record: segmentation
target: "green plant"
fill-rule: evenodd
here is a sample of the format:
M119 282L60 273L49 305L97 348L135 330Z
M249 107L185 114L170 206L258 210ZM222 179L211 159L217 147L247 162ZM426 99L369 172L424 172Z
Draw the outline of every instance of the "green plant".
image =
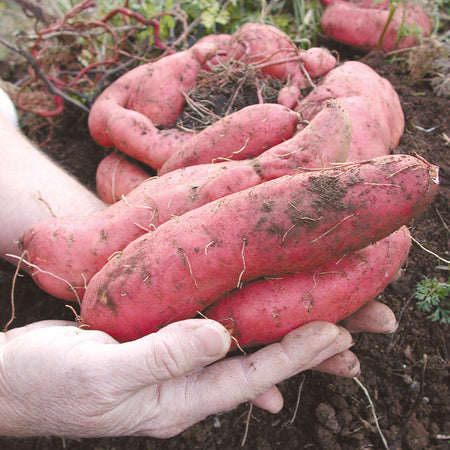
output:
M426 278L416 284L416 290L414 295L417 300L416 307L423 312L430 313L427 318L434 322L438 322L442 324L450 324L450 275L447 282L440 282L435 278Z
M293 0L292 4L294 20L294 26L296 30L295 36L296 40L305 40L309 41L311 45L315 45L321 30L320 18L325 7L319 1L303 0Z

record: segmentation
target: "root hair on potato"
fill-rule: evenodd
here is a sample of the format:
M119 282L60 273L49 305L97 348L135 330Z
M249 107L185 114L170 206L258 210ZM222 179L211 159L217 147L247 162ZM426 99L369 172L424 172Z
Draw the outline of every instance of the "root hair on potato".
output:
M193 274L192 267L189 260L188 256L184 250L185 249L179 248L178 247L177 252L182 255L184 262L186 262L187 265L190 273L191 278L193 281L196 288L198 289L198 284Z
M206 256L207 254L208 256L208 248L211 246L215 245L216 241L215 242L214 240L210 242L206 245L204 251Z
M232 340L236 345L236 346L238 349L244 356L247 355L247 354L240 344L239 343L237 338L230 333L230 336Z
M239 276L236 288L241 288L242 286L242 281L241 283L242 277L246 269L246 264L244 255L244 251L247 240L247 238L243 237L243 243L241 252L241 256L243 264L243 268Z
M277 154L276 157L282 159L288 159L290 156L295 154L304 150L304 147L301 147L296 150L291 151L287 153L281 154ZM302 167L301 169L303 169Z
M81 305L81 301L77 292L77 287L73 286L70 282L59 276L51 272L42 269L35 264L31 263L24 258L29 253L26 251L20 256L9 254L4 255L18 260L24 262L27 266L35 269L41 273L48 275L66 284L74 294L76 298L77 303Z
M245 150L248 144L250 137L247 137L243 146L239 149L233 152L232 153L230 156L226 157L217 157L212 159L211 162L212 163L220 162L225 161L229 161L233 159L233 156L240 154L241 152Z
M88 329L90 328L88 324L85 323L85 322L80 315L78 315L76 311L72 305L70 305L66 304L65 307L66 307L72 311L75 317L75 321L77 324L77 325L79 328Z
M245 355L247 354L244 349L240 346L238 341L236 337L231 334L231 333L226 326L225 326L232 340L236 345L236 347L240 350L243 355ZM204 319L208 319L208 317L201 311L197 311L197 314ZM233 321L233 319L231 317L227 320Z
M10 318L6 324L5 325L3 331L6 332L14 320L15 318L15 302L14 295L16 282L21 266L22 261L26 253L26 251L22 253L21 259L19 259L12 281L11 292L10 296L11 302L11 314Z
M119 250L114 252L107 258L107 261L109 261L115 257L119 255L122 255L123 251Z
M119 199L116 198L115 190L115 186L116 174L118 169L120 165L124 159L125 155L121 155L114 167L111 180L111 196L113 200L113 202L115 202Z
M327 235L339 226L344 222L352 217L356 216L358 214L352 214L345 217L340 221L328 230L326 231L321 235L309 242L312 243L313 243L321 239Z
M42 202L46 206L49 211L51 216L53 217L57 217L56 216L52 209L50 205L42 196L42 195L39 190L37 192L38 196L38 200Z
M137 227L143 230L148 233L149 233L156 230L156 226L155 225L151 223L149 227L144 227L144 226L139 224L135 222L133 224Z
M316 87L316 85L312 80L308 72L305 68L303 63L300 64L300 68L302 72L302 73L307 81L308 81L309 85L312 89L315 89Z
M325 272L318 272L313 275L313 285L314 283L313 289L315 289L317 285L316 279L318 276L330 274L336 274L340 275L345 276L345 273L341 271L329 271Z
M294 229L296 225L294 223L284 234L281 239L280 243L283 243L285 240L289 232L293 229Z
M129 206L135 208L141 208L155 211L155 209L153 207L145 205L137 205L129 203L129 202L124 194L122 194L121 198L127 206Z
M83 279L84 288L86 289L87 287L88 282L87 281L86 277L84 273L82 273L80 274L82 279Z
M401 188L401 186L395 184L381 183L363 182L364 185L376 186L383 187L392 187Z

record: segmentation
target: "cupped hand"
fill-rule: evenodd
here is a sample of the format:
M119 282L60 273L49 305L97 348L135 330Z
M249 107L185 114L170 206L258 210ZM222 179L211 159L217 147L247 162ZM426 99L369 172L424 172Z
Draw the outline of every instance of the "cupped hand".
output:
M204 319L191 319L169 325L157 332L135 341L120 344L105 333L80 329L70 322L50 321L40 322L0 335L0 434L15 436L55 435L77 437L99 437L127 435L141 435L165 438L175 435L212 414L229 409L247 401L275 413L282 408L283 400L276 384L302 371L313 368L352 377L360 370L357 360L349 350L353 338L345 328L323 322L310 323L286 335L280 343L269 345L252 354L223 359L229 349L231 341L228 332L218 323ZM370 312L359 320L357 313L352 319L352 327L365 329Z

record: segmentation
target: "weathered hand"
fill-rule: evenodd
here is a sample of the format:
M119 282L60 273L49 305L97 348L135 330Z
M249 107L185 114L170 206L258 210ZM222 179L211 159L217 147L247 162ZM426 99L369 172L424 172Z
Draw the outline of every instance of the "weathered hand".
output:
M250 401L275 413L282 408L282 396L274 385L295 374L314 367L347 349L352 343L351 335L344 329L328 323L318 322L308 324L290 333L279 343L270 345L250 355L223 359L230 347L230 336L222 326L210 320L192 319L168 325L159 332L132 342L119 344L105 333L79 329L69 322L51 321L41 322L0 335L0 434L16 436L56 435L78 437L137 435L168 437L178 433L211 414L230 409L245 401Z

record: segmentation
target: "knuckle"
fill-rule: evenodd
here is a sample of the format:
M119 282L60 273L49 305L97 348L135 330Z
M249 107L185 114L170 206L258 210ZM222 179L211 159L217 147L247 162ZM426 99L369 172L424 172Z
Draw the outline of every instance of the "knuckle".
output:
M163 380L169 378L173 378L181 375L187 373L188 369L187 358L180 343L176 340L169 337L157 340L151 347L147 360L148 369L154 375L157 380Z

